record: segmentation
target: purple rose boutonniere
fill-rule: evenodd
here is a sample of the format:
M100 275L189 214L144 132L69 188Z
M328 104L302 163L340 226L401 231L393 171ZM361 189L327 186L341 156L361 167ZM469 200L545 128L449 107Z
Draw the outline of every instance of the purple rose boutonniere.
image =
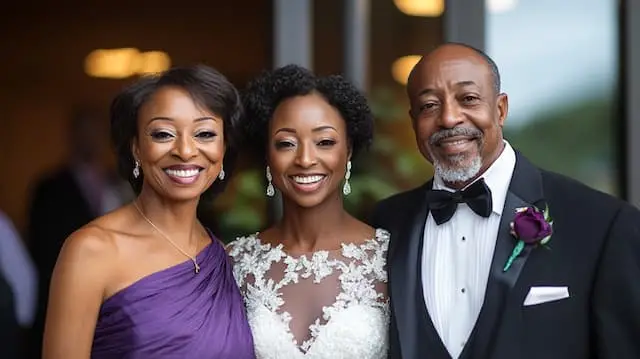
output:
M517 208L513 222L510 223L511 229L511 234L517 239L517 243L502 270L506 272L525 247L525 245L540 246L545 246L549 241L553 232L553 222L550 216L548 206L542 211L534 207L525 207L521 208Z

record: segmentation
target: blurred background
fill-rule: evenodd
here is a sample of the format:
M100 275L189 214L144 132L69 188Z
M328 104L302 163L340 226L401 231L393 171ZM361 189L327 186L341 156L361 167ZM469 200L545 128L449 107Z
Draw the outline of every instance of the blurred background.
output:
M179 5L163 0L128 2L121 0L85 2L71 0L64 3L18 2L2 10L0 25L0 111L2 140L0 144L0 295L0 349L3 358L38 358L49 278L61 243L73 230L133 198L129 187L114 175L114 159L108 144L108 106L119 89L143 74L161 71L170 66L203 63L221 70L239 89L263 69L296 62L321 74L344 73L367 94L376 117L376 135L371 152L355 160L347 206L353 214L364 219L377 200L424 183L433 172L415 148L404 88L408 74L420 54L446 41L461 41L486 51L498 64L511 105L505 136L538 166L563 173L595 188L635 203L640 204L640 107L630 100L640 94L640 24L640 3L633 0L249 0L242 1L194 0ZM225 193L213 202L201 202L200 219L226 241L264 228L278 212L278 203L265 197L264 169L243 158Z

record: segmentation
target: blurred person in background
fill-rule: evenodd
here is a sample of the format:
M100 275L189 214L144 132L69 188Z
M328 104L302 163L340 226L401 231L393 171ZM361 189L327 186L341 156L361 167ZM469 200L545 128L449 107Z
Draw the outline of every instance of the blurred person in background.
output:
M0 353L3 359L18 359L23 357L20 355L21 349L20 341L21 335L21 331L16 316L16 305L13 291L11 287L4 277L4 275L0 272Z
M37 284L37 275L35 267L22 240L12 222L4 213L0 210L0 350L3 358L18 358L18 353L23 353L27 330L32 327L36 306Z
M41 358L41 346L49 287L52 272L63 242L71 233L96 218L122 205L131 195L125 188L126 182L119 179L116 172L107 165L105 159L108 154L108 140L106 122L97 112L79 108L71 118L68 134L68 161L52 173L45 175L35 186L32 195L32 199L29 210L28 235L30 251L38 271L39 279L37 313L32 331L30 348L31 358Z
M206 66L173 68L157 76L143 77L117 95L111 106L111 138L116 150L120 174L129 181L137 196L132 202L98 218L75 232L65 242L53 273L46 323L43 353L45 359L186 358L219 358L254 359L253 343L241 296L232 274L231 264L220 241L197 220L196 211L201 195L217 195L224 189L235 160L236 142L235 130L242 108L237 90L221 73Z

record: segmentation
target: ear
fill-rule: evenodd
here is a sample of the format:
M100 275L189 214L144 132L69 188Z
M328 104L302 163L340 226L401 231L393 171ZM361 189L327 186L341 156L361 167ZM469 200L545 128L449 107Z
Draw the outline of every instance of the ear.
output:
M508 97L506 93L502 93L498 95L497 100L496 106L498 114L498 123L501 128L504 126L504 121L505 123L508 113Z
M140 155L139 156L139 151L138 138L136 137L134 137L131 142L131 152L135 161L139 161Z

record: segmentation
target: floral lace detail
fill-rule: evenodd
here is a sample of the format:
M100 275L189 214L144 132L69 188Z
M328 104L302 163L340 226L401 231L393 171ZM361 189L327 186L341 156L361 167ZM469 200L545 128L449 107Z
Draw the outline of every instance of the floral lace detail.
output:
M262 244L257 234L239 238L229 245L229 253L234 262L234 275L243 295L254 336L258 358L351 358L355 355L359 358L385 358L387 349L388 299L386 295L387 274L385 269L389 235L385 230L377 229L375 237L360 244L343 244L339 251L318 251L308 255L293 256L283 252L283 245ZM291 327L292 315L283 308L293 299L303 298L289 290L289 299L283 292L307 280L299 294L307 294L312 299L330 296L327 305L310 302L309 307L317 306L320 316L305 314L302 323L310 317L316 318L308 327L306 339L299 346ZM277 331L278 323L267 324L275 317L284 327L281 333ZM335 289L337 294L327 293L327 289ZM291 344L282 343L282 339Z

